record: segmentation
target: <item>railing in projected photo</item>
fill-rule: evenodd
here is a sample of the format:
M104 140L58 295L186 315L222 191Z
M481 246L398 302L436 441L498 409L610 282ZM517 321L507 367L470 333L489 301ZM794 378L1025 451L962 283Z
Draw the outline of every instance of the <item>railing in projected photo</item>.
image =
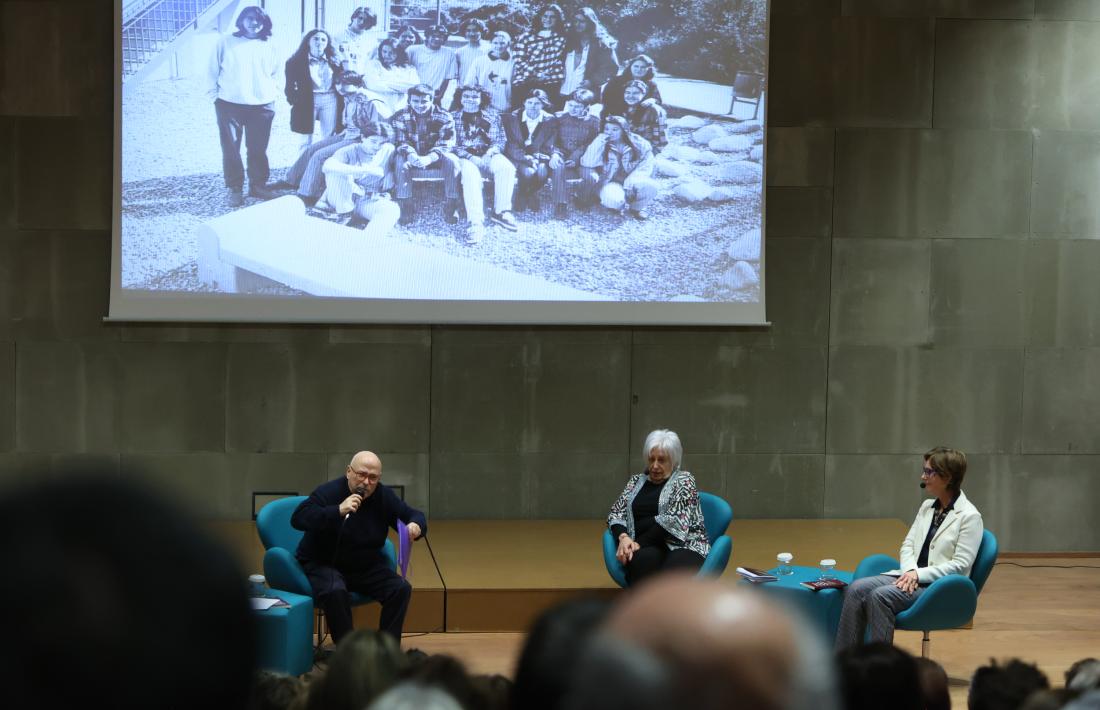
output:
M122 6L122 74L124 80L128 80L145 68L178 38L189 29L198 29L198 19L211 10L219 10L233 0L131 0Z

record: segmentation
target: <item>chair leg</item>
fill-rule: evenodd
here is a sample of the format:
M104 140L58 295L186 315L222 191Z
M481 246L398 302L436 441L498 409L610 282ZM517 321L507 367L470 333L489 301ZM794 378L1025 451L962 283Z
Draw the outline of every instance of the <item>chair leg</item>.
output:
M315 609L315 638L316 636L315 650L319 651L323 644L324 640L327 635L327 629L325 621L325 616L323 610L319 609Z
M929 658L930 642L930 631L923 631L922 643L921 647L922 653L922 658Z

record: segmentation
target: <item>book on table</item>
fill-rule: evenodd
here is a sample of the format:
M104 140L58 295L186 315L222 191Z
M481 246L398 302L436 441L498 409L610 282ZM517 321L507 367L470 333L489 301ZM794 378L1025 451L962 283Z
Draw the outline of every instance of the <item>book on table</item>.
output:
M829 579L823 579L800 582L801 585L815 592L827 589L842 589L849 585L845 582L835 578Z
M746 567L737 567L736 572L741 576L751 582L768 582L777 581L777 577L769 572L758 568Z

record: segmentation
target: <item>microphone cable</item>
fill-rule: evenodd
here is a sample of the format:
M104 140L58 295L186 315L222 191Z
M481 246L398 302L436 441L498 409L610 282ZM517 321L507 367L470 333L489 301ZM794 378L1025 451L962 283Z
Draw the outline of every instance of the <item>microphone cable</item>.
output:
M330 595L335 587L336 574L338 573L336 566L339 554L339 546L342 536L343 529L349 517L345 516L341 521L337 536L330 568L330 576L329 593ZM325 640L329 635L327 622L322 614L320 627L317 631L318 640L315 646L315 665L316 663L316 655L320 652Z
M403 634L403 638L413 638L433 633L445 632L447 627L447 594L448 592L445 580L439 567L437 560L426 533L423 533L422 538L426 544L436 572L443 588L443 611L442 626L437 630L408 634Z

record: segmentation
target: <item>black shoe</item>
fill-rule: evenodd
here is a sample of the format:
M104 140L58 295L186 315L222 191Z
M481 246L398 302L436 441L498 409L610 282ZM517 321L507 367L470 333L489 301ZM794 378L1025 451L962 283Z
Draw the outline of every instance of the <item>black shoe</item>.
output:
M493 223L497 224L510 231L514 232L518 230L518 225L511 211L507 211L500 213L492 212L490 218Z
M444 219L447 224L457 224L458 220L457 213L459 209L458 201L454 199L451 199L444 202L442 210Z
M227 188L227 194L228 202L230 207L239 207L244 205L244 196L241 188Z
M284 180L281 180L276 182L269 185L268 188L274 191L296 190L297 186L289 183Z
M555 205L554 214L555 218L560 219L565 219L568 215L567 205L564 203L559 203Z
M265 186L250 186L249 192L249 196L257 199L266 200L274 199L277 195Z

